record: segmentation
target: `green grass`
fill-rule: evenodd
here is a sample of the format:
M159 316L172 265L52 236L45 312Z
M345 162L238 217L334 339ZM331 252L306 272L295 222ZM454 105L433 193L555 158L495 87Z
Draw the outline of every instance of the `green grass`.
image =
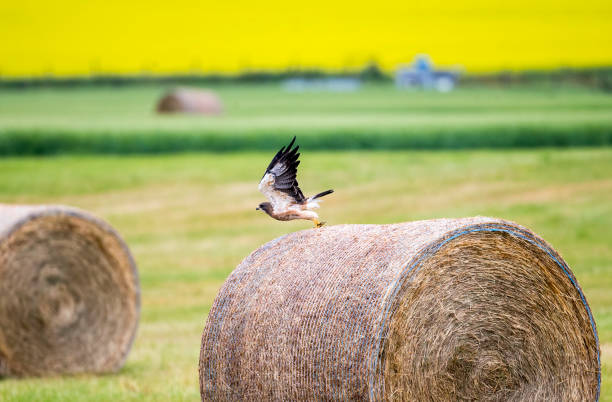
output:
M392 85L368 85L356 93L285 92L280 85L220 86L216 89L225 104L226 114L215 117L189 116L159 116L154 113L155 103L165 89L158 86L142 86L118 88L0 90L0 155L36 155L70 153L103 153L110 154L245 150L271 150L297 133L301 142L312 150L407 149L525 148L551 146L593 146L612 145L612 97L605 93L587 89L534 87L508 89L464 88L445 94L426 92L397 91Z
M253 209L263 199L255 187L271 153L242 153L115 157L75 156L0 159L0 201L11 203L58 203L76 205L108 220L127 240L140 267L142 291L142 318L139 332L125 367L114 375L0 381L0 401L105 401L110 400L199 401L197 368L201 331L215 294L224 279L247 254L265 242L288 232L309 228L309 222L275 222ZM602 349L603 373L602 400L612 400L612 200L612 148L597 149L428 152L313 152L305 148L299 181L306 194L332 187L337 191L323 202L321 216L330 223L388 223L430 218L481 215L503 217L528 226L551 243L572 267L592 308L597 323Z

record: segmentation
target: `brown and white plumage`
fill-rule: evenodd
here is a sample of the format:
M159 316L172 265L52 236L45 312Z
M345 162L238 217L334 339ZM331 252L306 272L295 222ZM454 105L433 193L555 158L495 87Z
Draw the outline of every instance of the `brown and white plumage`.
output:
M274 219L285 221L297 219L312 220L317 228L323 225L318 219L318 214L311 209L319 207L317 199L333 192L333 190L328 190L306 199L299 187L296 177L297 173L297 168L300 163L299 159L299 145L292 149L296 139L295 136L288 146L281 148L274 157L267 168L259 184L259 191L267 197L269 202L261 203L257 209L265 212Z

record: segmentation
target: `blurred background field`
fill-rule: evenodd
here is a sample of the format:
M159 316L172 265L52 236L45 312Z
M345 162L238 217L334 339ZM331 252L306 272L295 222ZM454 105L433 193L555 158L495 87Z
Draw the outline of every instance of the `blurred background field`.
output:
M491 1L483 0L448 1L444 0L403 2L390 0L373 2L340 0L330 1L312 0L306 7L275 0L256 3L240 0L226 3L185 0L171 4L159 1L141 2L60 0L56 2L25 0L1 2L0 37L9 38L0 48L0 75L4 77L99 75L118 73L132 75L183 73L239 73L245 70L272 70L320 68L327 70L357 69L374 59L388 72L418 53L429 53L437 63L447 66L460 64L471 72L579 67L610 66L610 22L612 11L609 0L538 0Z
M211 86L223 101L225 110L223 114L206 118L198 115L160 115L155 113L156 102L167 89L161 85L113 87L7 89L0 91L0 155L39 155L63 153L157 153L182 151L274 150L293 135L299 135L300 143L312 150L385 149L445 149L562 146L608 146L612 144L612 98L607 92L583 86L515 85L508 88L473 85L447 93L399 90L389 83L367 83L357 92L308 91L288 92L278 83L241 85L235 84Z

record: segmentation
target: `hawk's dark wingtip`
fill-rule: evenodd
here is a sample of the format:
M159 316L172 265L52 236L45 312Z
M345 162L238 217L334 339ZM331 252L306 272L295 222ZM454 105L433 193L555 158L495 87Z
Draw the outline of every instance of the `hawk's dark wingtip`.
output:
M294 136L289 144L280 148L280 149L273 158L269 165L264 173L264 176L274 167L277 162L282 161L288 160L291 162L295 162L300 154L296 152L299 150L299 145L292 149L291 149L294 144L296 140L296 136Z
M294 134L294 136L289 144L286 148L286 150L290 150L294 144L296 140L296 136Z
M310 199L314 200L320 198L329 194L333 193L335 191L332 189L330 189L317 194Z

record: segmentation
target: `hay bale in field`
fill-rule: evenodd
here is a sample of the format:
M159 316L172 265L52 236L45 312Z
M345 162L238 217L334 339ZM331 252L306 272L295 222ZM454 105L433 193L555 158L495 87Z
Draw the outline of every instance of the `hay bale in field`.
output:
M202 400L595 400L599 392L600 374L599 347L595 324L588 305L569 267L552 247L530 231L513 223L489 218L446 219L387 225L341 225L293 233L267 243L247 257L233 272L218 293L208 317L203 334L199 367Z
M96 373L116 371L123 365L135 336L139 315L139 287L136 267L127 247L117 233L107 224L79 210L57 206L9 206L0 204L0 376L33 376L78 373Z
M190 89L183 88L173 90L165 94L159 101L157 105L157 113L189 113L196 114L217 115L223 113L223 106L219 97L214 92L207 90Z

